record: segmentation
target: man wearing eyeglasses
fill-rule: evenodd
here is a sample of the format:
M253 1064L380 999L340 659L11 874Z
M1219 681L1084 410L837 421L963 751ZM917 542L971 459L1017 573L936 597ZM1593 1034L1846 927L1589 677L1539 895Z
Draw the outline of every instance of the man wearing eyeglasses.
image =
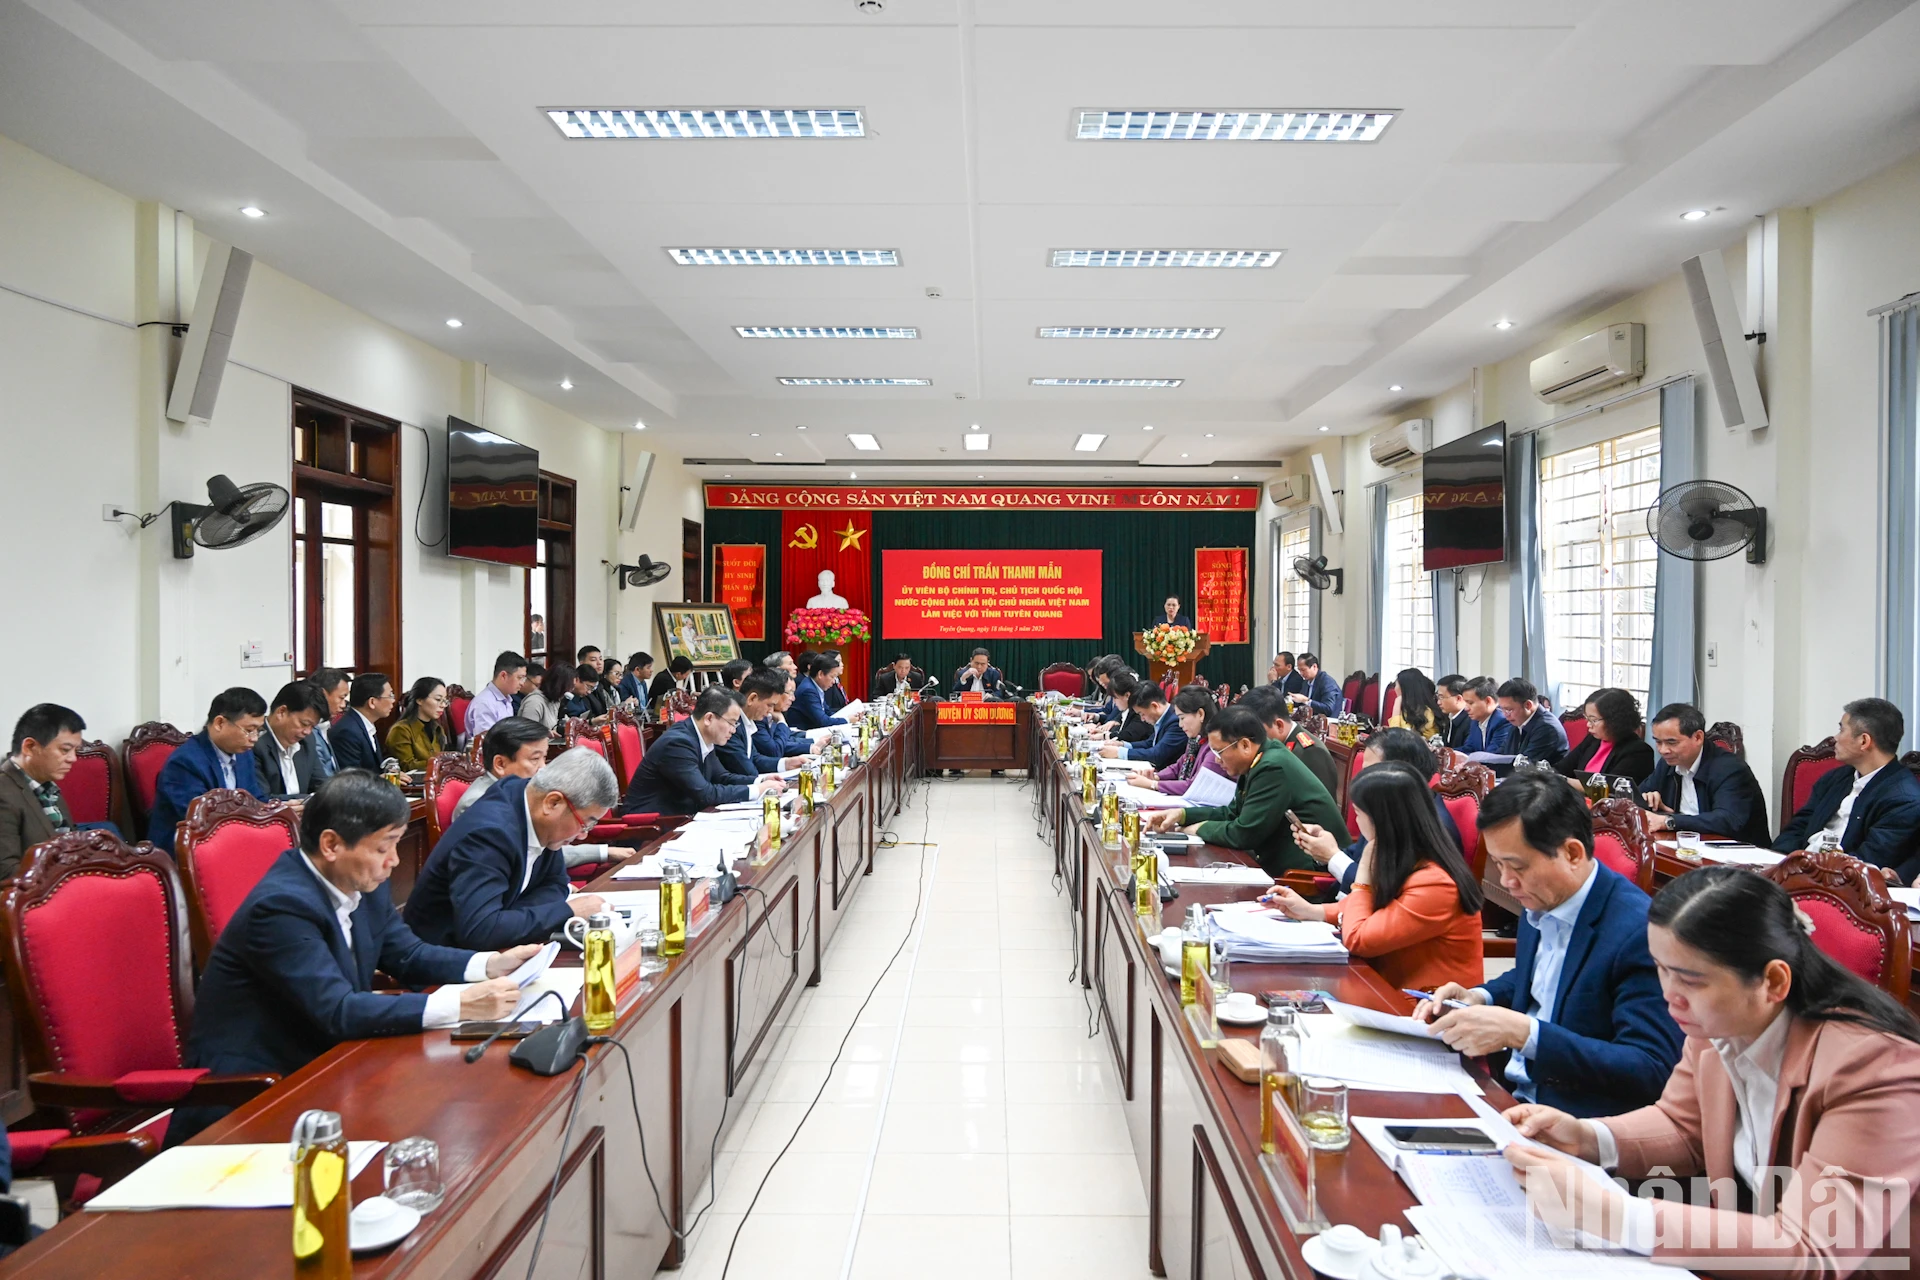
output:
M586 917L607 908L597 895L570 896L564 847L592 828L618 800L618 781L604 757L587 750L568 750L548 763L530 778L504 777L453 823L431 853L404 907L405 924L425 943L478 951L499 951L530 942L542 942L574 916Z
M214 789L239 789L265 801L269 793L257 778L252 751L266 723L267 703L257 691L244 687L232 687L213 698L204 728L173 751L157 777L148 838L156 847L173 854L176 830L194 799Z

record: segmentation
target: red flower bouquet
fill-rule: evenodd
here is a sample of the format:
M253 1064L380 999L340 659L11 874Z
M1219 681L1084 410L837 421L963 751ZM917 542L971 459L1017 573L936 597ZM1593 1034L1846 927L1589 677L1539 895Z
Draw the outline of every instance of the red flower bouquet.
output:
M788 647L829 648L872 639L868 616L860 609L801 608L793 611L785 622L784 641Z

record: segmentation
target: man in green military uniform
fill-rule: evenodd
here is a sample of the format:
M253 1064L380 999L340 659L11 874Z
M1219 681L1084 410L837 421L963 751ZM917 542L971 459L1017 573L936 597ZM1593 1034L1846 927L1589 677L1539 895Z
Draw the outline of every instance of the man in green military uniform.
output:
M1316 824L1337 835L1343 846L1349 837L1340 812L1320 780L1280 742L1270 741L1258 715L1247 708L1233 705L1218 713L1209 732L1210 743L1226 773L1236 779L1236 795L1229 805L1161 810L1147 818L1147 829L1166 832L1177 826L1208 843L1251 852L1268 874L1276 876L1291 870L1318 870L1317 864L1295 843L1289 810L1304 823Z

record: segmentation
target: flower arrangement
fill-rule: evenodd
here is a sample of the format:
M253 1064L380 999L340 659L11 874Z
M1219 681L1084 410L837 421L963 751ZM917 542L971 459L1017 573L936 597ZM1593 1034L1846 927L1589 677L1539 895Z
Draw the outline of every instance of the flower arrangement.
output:
M1161 624L1142 634L1142 645L1147 655L1154 660L1170 665L1178 664L1194 650L1197 644L1197 633L1187 627Z
M787 618L784 629L784 641L790 647L824 648L872 639L868 616L860 609L804 608L795 609Z

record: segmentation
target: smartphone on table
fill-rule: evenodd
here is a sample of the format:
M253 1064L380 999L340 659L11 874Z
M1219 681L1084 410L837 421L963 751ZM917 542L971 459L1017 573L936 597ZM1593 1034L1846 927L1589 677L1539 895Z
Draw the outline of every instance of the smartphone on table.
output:
M1405 1150L1459 1154L1490 1154L1498 1149L1494 1140L1477 1128L1443 1125L1396 1125L1385 1125L1385 1132L1392 1145Z

